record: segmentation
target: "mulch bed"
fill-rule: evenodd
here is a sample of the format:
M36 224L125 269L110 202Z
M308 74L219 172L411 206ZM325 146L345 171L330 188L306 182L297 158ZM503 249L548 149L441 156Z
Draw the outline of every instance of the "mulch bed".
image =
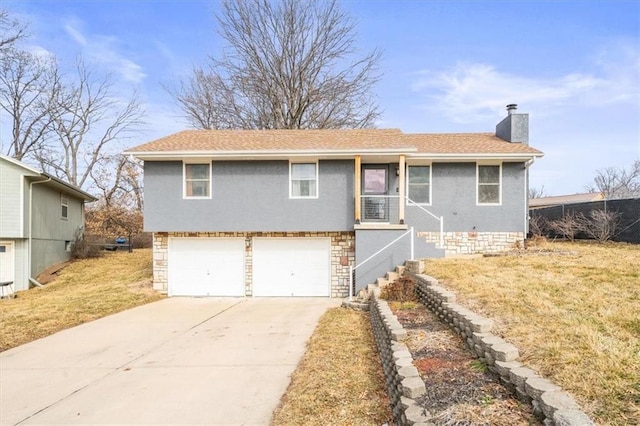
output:
M416 401L424 407L431 418L431 422L437 425L540 425L533 415L531 407L521 403L504 387L499 382L498 377L487 370L486 366L467 349L462 339L425 307L419 304L408 309L401 309L398 303L391 302L390 307L408 333L407 345L414 359L414 363L426 385L427 393Z

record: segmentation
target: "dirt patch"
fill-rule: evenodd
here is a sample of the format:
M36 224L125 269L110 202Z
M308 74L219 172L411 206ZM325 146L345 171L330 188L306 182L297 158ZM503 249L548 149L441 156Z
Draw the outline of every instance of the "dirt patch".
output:
M58 278L59 273L67 266L72 262L68 261L53 265L47 268L38 275L36 279L40 284L47 284L54 281Z
M414 363L426 385L427 393L417 400L431 417L430 421L437 425L540 425L533 415L531 407L521 403L504 387L499 382L499 378L495 375L467 349L462 339L444 324L424 306L418 305L409 309L401 309L399 304L390 302L391 309L408 332L407 345L414 359Z

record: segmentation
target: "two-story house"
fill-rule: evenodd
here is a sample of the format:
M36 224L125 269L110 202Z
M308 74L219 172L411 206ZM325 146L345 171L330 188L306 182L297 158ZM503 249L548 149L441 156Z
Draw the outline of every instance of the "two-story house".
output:
M315 130L187 130L133 148L126 152L144 161L145 230L153 232L154 288L170 295L282 296L345 297L411 257L443 256L449 253L499 252L523 243L527 230L528 168L542 153L528 145L528 114L517 114L515 105L508 106L508 115L496 128L496 133L434 134L406 134L396 129Z
M77 234L84 227L84 203L97 200L93 196L55 177L37 170L20 161L0 155L0 283L6 284L1 287L3 296L15 291L26 290L41 271L53 264L69 260L72 246Z

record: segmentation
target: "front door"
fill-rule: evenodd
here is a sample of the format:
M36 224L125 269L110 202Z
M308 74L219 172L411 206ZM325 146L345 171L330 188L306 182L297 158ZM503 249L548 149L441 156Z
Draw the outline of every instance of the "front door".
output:
M389 222L388 185L388 165L362 165L362 203L361 207L363 218L363 222Z

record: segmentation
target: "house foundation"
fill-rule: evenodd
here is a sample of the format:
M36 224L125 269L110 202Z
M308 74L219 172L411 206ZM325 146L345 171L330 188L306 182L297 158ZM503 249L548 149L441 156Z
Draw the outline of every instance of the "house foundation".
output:
M444 245L445 255L462 254L493 253L506 251L524 247L525 234L521 232L444 232ZM427 242L432 243L439 244L440 236L440 232L418 232L418 236L424 238Z

